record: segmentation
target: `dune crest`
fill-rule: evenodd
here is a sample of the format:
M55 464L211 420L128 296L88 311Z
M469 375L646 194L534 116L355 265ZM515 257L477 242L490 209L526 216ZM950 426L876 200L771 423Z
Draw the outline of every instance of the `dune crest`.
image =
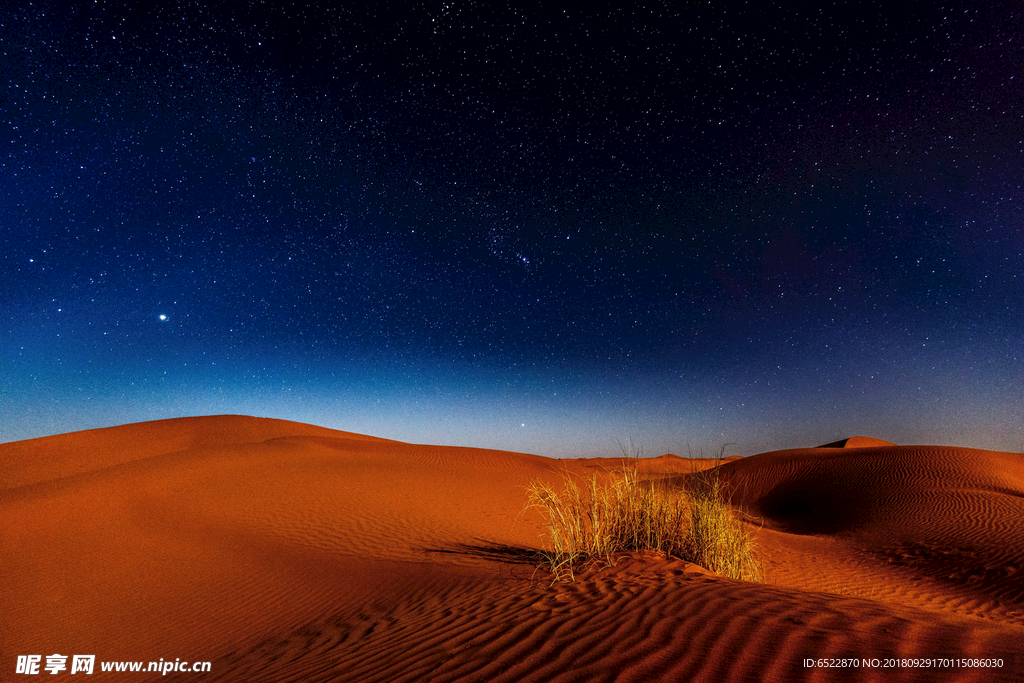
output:
M972 657L1002 659L1003 666L980 671L858 670L855 680L1018 680L1024 658L1024 531L1024 456L966 449L880 446L783 451L730 460L718 470L765 549L766 584L725 579L689 563L641 552L615 558L614 566L582 572L575 583L554 583L535 567L543 519L525 507L527 485L536 479L559 482L565 470L582 476L620 464L618 459L557 461L513 452L409 444L288 422L235 415L145 423L0 445L0 529L0 615L0 679L13 676L16 654L95 654L98 661L180 658L211 661L210 681L548 681L609 680L754 681L849 680L849 671L808 668L804 660L822 658ZM663 456L642 461L642 476L682 483L692 470L718 464ZM126 675L95 672L94 681L122 680ZM164 680L159 674L137 674L134 680Z
M287 436L338 436L343 434L352 439L383 441L387 440L278 419L233 415L220 415L166 419L43 437L0 445L5 467L0 468L0 489L11 488L50 480L170 453L203 447L260 442Z
M892 447L896 445L890 442L870 437L860 436L854 436L817 447L819 448L856 448L879 447Z

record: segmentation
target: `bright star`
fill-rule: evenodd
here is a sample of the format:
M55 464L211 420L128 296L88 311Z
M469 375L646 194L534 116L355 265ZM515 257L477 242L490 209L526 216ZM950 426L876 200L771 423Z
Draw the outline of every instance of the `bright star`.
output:
M161 314L160 313L159 318L161 321L165 321L167 320L167 316L165 314Z

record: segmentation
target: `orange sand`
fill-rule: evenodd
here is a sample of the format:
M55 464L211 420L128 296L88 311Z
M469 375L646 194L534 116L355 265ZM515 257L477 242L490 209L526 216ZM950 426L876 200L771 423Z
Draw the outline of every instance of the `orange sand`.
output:
M530 551L540 545L540 514L523 510L526 486L537 477L557 481L563 467L582 474L617 464L615 460L560 461L509 452L408 444L276 420L229 416L150 422L0 445L0 681L35 679L14 675L19 654L95 654L98 660L209 660L210 674L95 673L84 680L324 681L1024 681L1024 455L931 446L898 446L860 436L822 448L782 451L728 461L718 471L763 546L767 582L759 585L722 578L687 563L640 554L620 558L614 567L585 572L572 584L553 584L531 564ZM1002 658L1002 668L807 668L804 659L819 659ZM692 470L690 460L664 455L643 462L644 476L680 480Z

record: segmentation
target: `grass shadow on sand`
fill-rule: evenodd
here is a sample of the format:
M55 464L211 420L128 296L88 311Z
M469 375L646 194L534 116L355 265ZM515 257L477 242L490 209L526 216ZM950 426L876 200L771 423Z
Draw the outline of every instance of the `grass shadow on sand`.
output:
M535 565L544 558L543 552L532 548L480 541L475 544L458 544L445 548L426 548L426 552L466 556L497 562L519 565Z

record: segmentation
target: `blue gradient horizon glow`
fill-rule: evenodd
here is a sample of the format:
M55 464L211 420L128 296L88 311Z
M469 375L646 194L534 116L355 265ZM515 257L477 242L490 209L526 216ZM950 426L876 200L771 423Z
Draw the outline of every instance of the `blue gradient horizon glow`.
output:
M621 445L642 446L645 454L711 455L728 443L728 454L750 455L773 450L809 447L860 434L903 444L944 445L1021 452L1024 432L1013 420L1013 380L987 369L963 378L958 366L935 367L928 360L881 367L866 360L837 372L824 373L807 366L784 367L769 375L750 369L685 378L663 368L604 375L536 368L510 377L495 369L403 363L358 365L333 361L240 363L227 358L181 359L103 367L89 361L60 360L23 351L21 367L6 368L2 375L0 442L150 420L202 415L239 414L284 419L407 442L519 451L554 457L603 457L619 455Z

